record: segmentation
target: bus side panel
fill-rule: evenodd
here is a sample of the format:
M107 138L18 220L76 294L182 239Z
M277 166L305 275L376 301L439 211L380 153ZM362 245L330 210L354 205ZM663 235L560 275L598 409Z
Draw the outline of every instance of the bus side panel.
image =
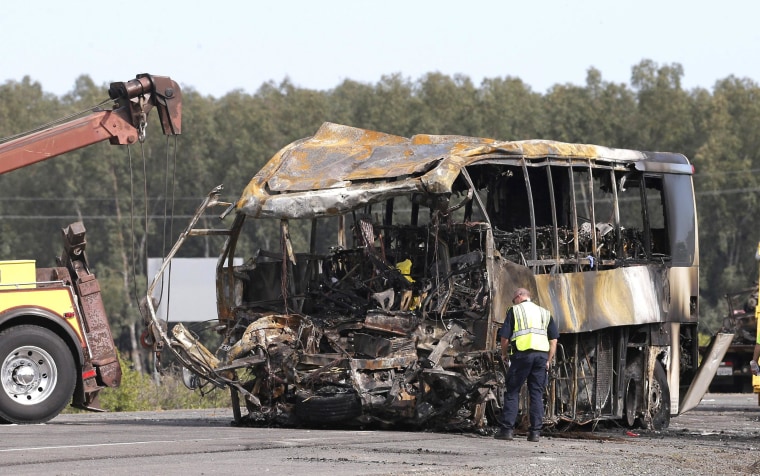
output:
M662 322L667 314L668 278L666 270L660 266L646 265L597 271L557 274L543 274L535 276L538 292L538 303L548 308L557 321L560 333L572 333L587 332L616 326L633 325Z

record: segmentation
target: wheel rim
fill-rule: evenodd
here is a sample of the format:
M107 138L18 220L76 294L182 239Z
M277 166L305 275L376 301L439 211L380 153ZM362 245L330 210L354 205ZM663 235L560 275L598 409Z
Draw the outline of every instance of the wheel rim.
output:
M652 414L655 414L660 411L660 409L662 406L662 387L660 387L660 382L655 379L652 383L652 389L649 393L649 405L652 410Z
M649 399L650 412L649 412L652 417L656 417L660 412L662 408L663 403L663 399L662 390L660 383L657 379L654 379L649 393Z
M54 360L48 352L41 348L34 346L23 346L14 350L4 359L0 373L4 392L15 402L22 405L35 405L47 399L54 391L57 380L57 368Z

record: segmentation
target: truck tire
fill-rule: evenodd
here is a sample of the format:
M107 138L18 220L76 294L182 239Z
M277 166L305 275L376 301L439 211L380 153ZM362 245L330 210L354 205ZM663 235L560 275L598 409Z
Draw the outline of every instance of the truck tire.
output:
M76 368L73 356L64 341L52 331L38 326L23 325L6 329L0 335L0 419L9 423L43 423L57 416L71 400L76 382Z

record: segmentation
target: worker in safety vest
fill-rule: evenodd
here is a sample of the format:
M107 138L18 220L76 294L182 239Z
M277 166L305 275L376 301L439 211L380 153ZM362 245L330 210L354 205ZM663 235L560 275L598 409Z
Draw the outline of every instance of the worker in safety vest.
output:
M527 379L530 402L530 424L528 441L538 442L542 427L544 414L543 393L547 383L547 373L556 351L556 345L559 334L557 325L548 310L532 302L528 289L518 288L512 301L513 305L508 311L503 325L499 333L502 357L509 367L506 378L506 387L500 429L494 438L505 440L513 440L513 430L518 410L518 402L520 389Z

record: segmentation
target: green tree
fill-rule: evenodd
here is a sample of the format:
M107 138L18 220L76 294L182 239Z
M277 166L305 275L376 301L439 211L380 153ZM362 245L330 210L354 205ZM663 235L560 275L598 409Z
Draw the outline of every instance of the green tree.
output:
M702 287L705 296L711 302L716 303L725 292L750 286L757 273L754 255L760 235L758 228L760 221L755 213L745 213L758 207L757 193L760 189L760 183L755 172L760 169L760 158L758 150L758 138L753 132L760 124L760 103L758 86L750 81L728 78L717 83L711 104L705 118L707 135L694 157L697 174L695 178L701 223L700 236L703 244L701 254L703 266L708 272L702 274Z
M690 156L694 156L695 135L694 118L689 94L681 88L681 80L684 74L683 67L679 64L660 66L650 60L644 60L632 68L631 84L636 93L638 104L638 112L635 122L631 125L636 132L634 139L640 149L670 151L678 151Z
M415 133L466 135L475 135L479 130L480 119L478 107L478 93L469 77L462 75L456 75L452 78L440 73L428 73L416 84L415 91L420 101L420 109L419 118L416 125L418 129Z
M503 140L515 140L533 138L538 138L540 132L546 129L546 119L543 109L543 99L541 95L531 91L531 88L518 78L508 77L504 78L487 78L483 80L479 92L479 112L480 122L478 135Z

